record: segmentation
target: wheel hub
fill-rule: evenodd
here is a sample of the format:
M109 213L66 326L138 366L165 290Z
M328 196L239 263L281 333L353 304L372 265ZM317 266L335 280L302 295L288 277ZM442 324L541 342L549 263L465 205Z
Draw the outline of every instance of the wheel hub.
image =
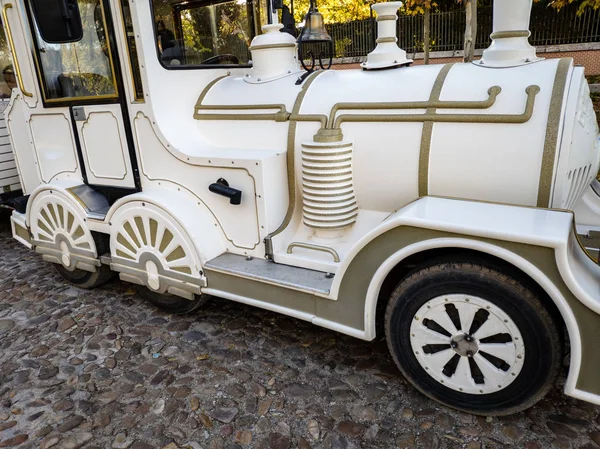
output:
M453 390L471 394L490 394L504 389L515 380L523 368L525 349L522 336L517 326L510 316L495 304L482 298L453 293L428 300L416 313L410 327L411 347L418 362L427 374L443 385Z
M467 334L459 334L459 335L452 337L450 341L451 346L455 353L461 356L466 357L473 357L479 350L479 346L477 340L473 337Z

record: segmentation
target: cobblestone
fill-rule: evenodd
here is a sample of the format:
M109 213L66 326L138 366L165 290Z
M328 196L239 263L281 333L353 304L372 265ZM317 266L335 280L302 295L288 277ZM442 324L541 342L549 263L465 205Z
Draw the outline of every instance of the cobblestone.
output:
M564 378L560 378L545 400L527 411L513 416L488 419L450 410L425 398L405 382L390 358L384 341L364 342L287 317L212 297L204 307L191 316L171 316L142 301L134 286L115 280L97 290L87 291L68 286L42 258L11 239L8 218L0 215L0 447L43 448L219 449L224 448L387 448L403 447L455 449L510 448L600 448L600 408L563 395Z

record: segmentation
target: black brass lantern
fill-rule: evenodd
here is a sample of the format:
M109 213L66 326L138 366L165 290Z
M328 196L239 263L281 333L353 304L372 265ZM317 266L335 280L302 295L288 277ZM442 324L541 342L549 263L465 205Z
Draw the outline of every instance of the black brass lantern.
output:
M318 63L321 69L325 70L330 68L332 64L334 51L334 45L333 40L326 30L324 24L323 16L318 10L315 4L315 0L310 0L309 10L305 18L305 24L297 40L298 45L299 57L303 68L309 72L314 71ZM307 65L306 60L310 61Z

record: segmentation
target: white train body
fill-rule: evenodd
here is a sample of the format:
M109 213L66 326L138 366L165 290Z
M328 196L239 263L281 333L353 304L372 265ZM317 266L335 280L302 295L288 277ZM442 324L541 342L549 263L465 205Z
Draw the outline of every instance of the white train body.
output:
M592 342L600 338L600 269L579 244L573 221L573 209L580 233L592 238L600 228L600 196L591 188L600 167L600 139L583 67L575 67L571 59L540 60L527 42L530 1L497 1L494 43L477 63L406 67L409 62L389 35L398 4L377 5L380 25L379 43L362 70L318 71L307 75L299 67L294 39L271 24L251 44L254 67L204 67L194 70L163 65L157 55L153 10L150 1L131 1L131 21L123 19L119 0L99 2L114 45L104 67L112 65L118 87L99 97L54 98L48 82L50 47L35 60L30 56L45 45L38 36L33 49L27 18L34 14L23 4L16 8L1 0L11 28L20 84L9 106L8 122L28 202L12 216L14 237L60 267L64 273L97 273L107 267L150 291L192 301L204 293L269 309L367 340L375 339L379 312L394 286L411 270L436 257L471 254L508 265L536 285L568 330L572 351L567 394L600 404L599 355ZM134 40L140 67L130 65L128 41ZM74 76L64 72L57 77L63 95ZM82 18L93 13L80 5ZM84 32L82 40L98 38ZM139 86L133 72L139 68Z
M4 111L8 104L8 100L0 100L0 203L1 203L21 194L21 188L17 168L13 151L10 142L4 116Z

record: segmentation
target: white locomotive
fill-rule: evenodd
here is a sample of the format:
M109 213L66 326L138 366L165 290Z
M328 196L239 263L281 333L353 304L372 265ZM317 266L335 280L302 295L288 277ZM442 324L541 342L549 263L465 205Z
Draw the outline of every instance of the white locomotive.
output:
M6 115L26 196L12 216L13 236L52 263L66 280L85 288L97 287L117 271L122 280L140 285L143 296L174 313L195 310L208 294L268 309L369 341L384 333L399 369L421 392L449 406L479 414L506 414L529 407L544 395L558 374L568 334L571 362L565 393L600 405L600 314L600 268L587 252L600 228L600 189L595 179L600 163L600 140L583 68L575 67L571 59L541 60L528 42L531 0L495 1L493 44L476 63L411 67L394 34L398 2L375 5L379 27L378 45L361 70L303 72L298 63L296 40L273 22L249 43L240 37L258 24L257 2L233 1L165 2L158 0L1 0L19 84Z

